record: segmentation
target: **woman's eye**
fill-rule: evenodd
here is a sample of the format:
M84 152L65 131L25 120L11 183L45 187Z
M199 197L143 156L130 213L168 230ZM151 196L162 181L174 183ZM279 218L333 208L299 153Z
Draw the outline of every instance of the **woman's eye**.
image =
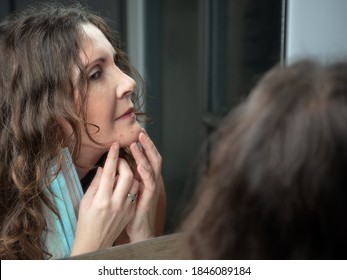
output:
M91 76L90 74L89 80L98 80L99 79L101 75L101 71L98 71L94 72Z

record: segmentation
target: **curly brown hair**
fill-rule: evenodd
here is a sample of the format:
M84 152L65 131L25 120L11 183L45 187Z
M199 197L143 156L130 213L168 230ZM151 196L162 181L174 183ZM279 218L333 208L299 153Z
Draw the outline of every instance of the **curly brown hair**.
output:
M0 246L0 259L42 259L50 256L40 238L43 231L48 230L43 212L44 203L52 211L59 215L43 190L48 189L52 179L48 171L54 160L61 166L62 159L62 149L67 136L60 120L65 120L72 128L75 141L72 151L73 160L78 156L81 145L81 136L84 129L92 140L87 128L85 107L88 91L88 79L79 56L82 32L81 23L92 23L100 29L116 50L118 55L118 65L123 71L139 80L136 72L129 64L118 36L111 29L104 19L80 5L67 7L57 4L42 4L29 7L6 18L0 25L0 63L2 70L0 77L0 195L0 225L1 229ZM72 79L72 68L77 66L80 72L77 84ZM77 87L80 94L79 106L76 105L74 94ZM132 97L135 104L139 99L135 92Z

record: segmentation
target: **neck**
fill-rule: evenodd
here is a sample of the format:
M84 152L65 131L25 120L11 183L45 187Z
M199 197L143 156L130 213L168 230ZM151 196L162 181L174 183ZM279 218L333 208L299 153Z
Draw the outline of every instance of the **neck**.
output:
M106 152L105 149L96 149L95 147L87 146L82 146L78 157L75 162L75 165L78 176L80 180L85 177L88 172L93 168L102 155Z

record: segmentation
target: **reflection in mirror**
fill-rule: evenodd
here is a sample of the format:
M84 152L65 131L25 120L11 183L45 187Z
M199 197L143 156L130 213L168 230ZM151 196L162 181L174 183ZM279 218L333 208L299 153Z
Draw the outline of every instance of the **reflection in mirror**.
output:
M140 5L138 12L144 16L144 45L141 53L144 64L147 95L145 96L146 110L154 120L153 124L145 127L163 158L163 173L167 196L167 204L165 234L174 233L194 190L196 174L195 158L201 165L201 160L198 155L199 148L203 142L213 131L225 114L246 95L262 73L280 60L281 50L281 29L283 5L286 1L270 0L265 4L260 1L215 0L151 0L145 5ZM127 26L127 19L125 15L131 15L128 2L123 0L102 2L86 1L92 9L111 18L111 22L120 32L125 43L132 43L127 41L136 26ZM38 1L32 0L7 0L0 14L2 19L7 13ZM66 4L67 0L55 1ZM208 157L206 152L202 161Z

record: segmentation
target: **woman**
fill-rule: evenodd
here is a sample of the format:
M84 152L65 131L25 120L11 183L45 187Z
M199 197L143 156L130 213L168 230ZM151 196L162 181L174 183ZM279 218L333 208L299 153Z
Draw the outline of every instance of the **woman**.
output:
M0 156L2 160L0 169L1 191L1 259L35 259L64 257L81 254L108 247L125 241L137 242L160 234L163 230L165 206L165 197L161 171L161 158L153 143L136 120L142 115L136 105L136 83L131 76L135 74L120 46L120 42L103 19L80 6L70 7L49 4L31 7L7 18L0 26L0 45L2 72L0 79L0 105L1 109L0 124L1 141ZM73 175L83 182L85 193L79 204L79 180L73 188L69 182L74 182ZM68 167L71 152L73 164ZM71 210L75 206L76 220ZM58 235L64 231L64 237ZM56 192L57 180L59 187Z
M328 66L323 66L311 61L301 61L292 65L275 68L268 72L252 92L247 101L229 115L221 125L214 139L216 144L212 150L209 166L197 190L195 204L182 226L187 235L184 246L184 257L196 259L345 259L347 247L346 237L347 231L347 175L347 63L341 63Z

